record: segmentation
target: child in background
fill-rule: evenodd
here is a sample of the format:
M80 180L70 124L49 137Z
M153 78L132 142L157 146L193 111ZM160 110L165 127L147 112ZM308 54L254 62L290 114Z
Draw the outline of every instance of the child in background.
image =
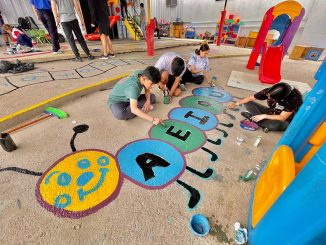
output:
M210 49L208 44L206 43L205 43L200 46L200 48L195 50L195 54L193 54L189 60L187 69L183 77L184 82L189 82L197 84L202 84L206 79L206 81L209 85L214 86L214 84L210 81L209 70L210 70L209 65L208 54Z
M3 26L3 30L7 32L10 36L13 41L17 43L16 49L18 52L21 48L21 46L26 46L30 48L30 50L31 50L35 49L33 48L32 39L22 30L12 26L8 24L4 24Z

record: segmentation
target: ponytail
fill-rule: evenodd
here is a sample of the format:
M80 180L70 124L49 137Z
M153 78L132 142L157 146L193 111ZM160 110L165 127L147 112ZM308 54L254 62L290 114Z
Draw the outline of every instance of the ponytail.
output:
M200 51L205 51L210 50L210 49L209 45L205 42L202 44L201 44L200 48L195 50L195 54L198 55L200 55Z

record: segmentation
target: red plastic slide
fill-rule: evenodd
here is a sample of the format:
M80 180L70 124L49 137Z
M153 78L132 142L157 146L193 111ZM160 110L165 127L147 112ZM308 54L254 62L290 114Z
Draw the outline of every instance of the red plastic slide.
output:
M278 46L273 46L267 47L267 43L265 42L263 46L263 53L261 59L260 67L259 72L259 80L264 83L273 84L277 83L281 80L281 76L280 72L281 68L281 64L283 56L284 49L284 45L282 44Z

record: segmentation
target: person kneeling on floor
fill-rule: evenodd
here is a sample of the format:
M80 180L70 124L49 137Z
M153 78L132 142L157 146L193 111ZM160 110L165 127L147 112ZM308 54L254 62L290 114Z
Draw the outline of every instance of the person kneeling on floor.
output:
M161 79L161 75L159 70L153 66L149 66L144 70L139 70L134 72L131 76L121 79L113 88L109 96L108 104L112 112L113 116L119 120L127 120L133 118L137 116L149 121L156 125L160 124L162 123L161 119L152 117L146 113L153 109L152 104L155 104L156 100L155 95L150 93L150 91L153 85L159 83ZM141 94L143 87L145 90L145 94Z
M16 42L17 42L16 50L18 51L20 50L22 46L26 46L30 48L30 49L34 49L33 47L32 40L24 31L18 28L12 26L8 24L4 24L2 28L3 28L4 31L8 33L12 40L13 40Z
M193 53L190 59L189 58L188 66L182 78L183 81L190 83L194 83L198 85L202 84L205 80L211 86L212 86L212 82L210 81L209 70L210 70L209 65L208 55L210 48L208 44L206 43L202 43L199 49L196 49L194 55Z
M230 104L228 107L230 108L234 108L242 104L243 104L248 111L240 113L242 116L255 122L261 127L263 128L265 132L272 131L283 131L286 129L296 113L299 109L303 102L302 95L297 89L286 83L279 83L269 88L264 89L257 93L252 96L247 97L235 103ZM267 100L268 107L262 105L253 101L257 99L258 100Z
M177 53L173 52L167 52L160 57L156 62L155 67L158 68L161 73L161 80L159 84L159 87L162 91L167 92L170 97L170 103L173 96L178 96L181 94L181 90L185 90L185 86L182 82L182 78L186 70L185 62Z

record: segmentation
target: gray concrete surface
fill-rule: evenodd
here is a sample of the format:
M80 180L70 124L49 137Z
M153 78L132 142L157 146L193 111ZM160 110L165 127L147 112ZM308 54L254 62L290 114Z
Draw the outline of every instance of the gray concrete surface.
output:
M196 210L190 211L187 207L188 193L174 182L162 190L146 190L125 179L117 199L89 216L75 220L64 218L59 218L40 206L35 197L35 186L39 177L10 172L0 172L0 244L174 244L233 244L234 232L233 225L237 220L246 226L252 182L245 183L238 180L240 174L268 158L281 133L272 133L264 134L261 130L253 132L241 130L239 123L241 119L240 112L231 112L237 119L231 120L225 115L218 115L220 122L233 122L235 127L226 129L229 135L220 146L205 145L213 149L219 156L219 161L215 163L208 162L208 155L201 149L186 155L187 164L202 171L209 167L213 168L217 174L213 179L203 180L186 171L180 178L200 190L203 199ZM0 151L0 168L9 167L19 167L42 172L59 159L71 152L69 142L72 136L74 126L84 123L91 127L87 132L77 137L76 146L78 150L90 148L104 150L114 155L126 144L137 139L147 138L151 124L138 118L127 121L118 121L113 118L106 104L109 90L89 94L66 103L60 107L69 113L70 117L64 120L50 119L15 133L12 136L18 146L17 150L11 153ZM145 67L145 64L132 64L114 68L98 76L74 80L63 80L28 86L0 96L1 112L5 115L66 91L107 78L132 69ZM232 70L254 73L258 71L248 71L245 67L248 57L230 57L210 60L213 75L218 76L218 85L222 86L234 96L241 97L251 95L249 91L226 87L226 83ZM312 86L314 82L313 77L318 67L318 62L296 61L285 59L282 66L282 74L285 79L306 82ZM202 213L209 218L212 230L208 236L203 238L195 237L189 230L189 218L196 213ZM179 99L175 99L171 105L165 105L161 102L162 96L156 87L154 91L159 101L150 115L166 118L169 111L178 106ZM77 69L78 65L65 62L46 63L37 67L38 71L57 71L63 67L67 69ZM139 61L145 56L144 52L117 57L122 60L128 59ZM192 52L195 47L181 47L174 50L186 56ZM221 136L217 130L211 130L206 133L208 138L215 139ZM263 136L259 148L253 147L254 141L259 134ZM235 144L236 137L242 135L246 138L240 147ZM182 97L189 95L194 87L190 85ZM222 51L218 48L213 48L212 53ZM157 51L156 57L165 51ZM151 65L154 60L147 60Z

